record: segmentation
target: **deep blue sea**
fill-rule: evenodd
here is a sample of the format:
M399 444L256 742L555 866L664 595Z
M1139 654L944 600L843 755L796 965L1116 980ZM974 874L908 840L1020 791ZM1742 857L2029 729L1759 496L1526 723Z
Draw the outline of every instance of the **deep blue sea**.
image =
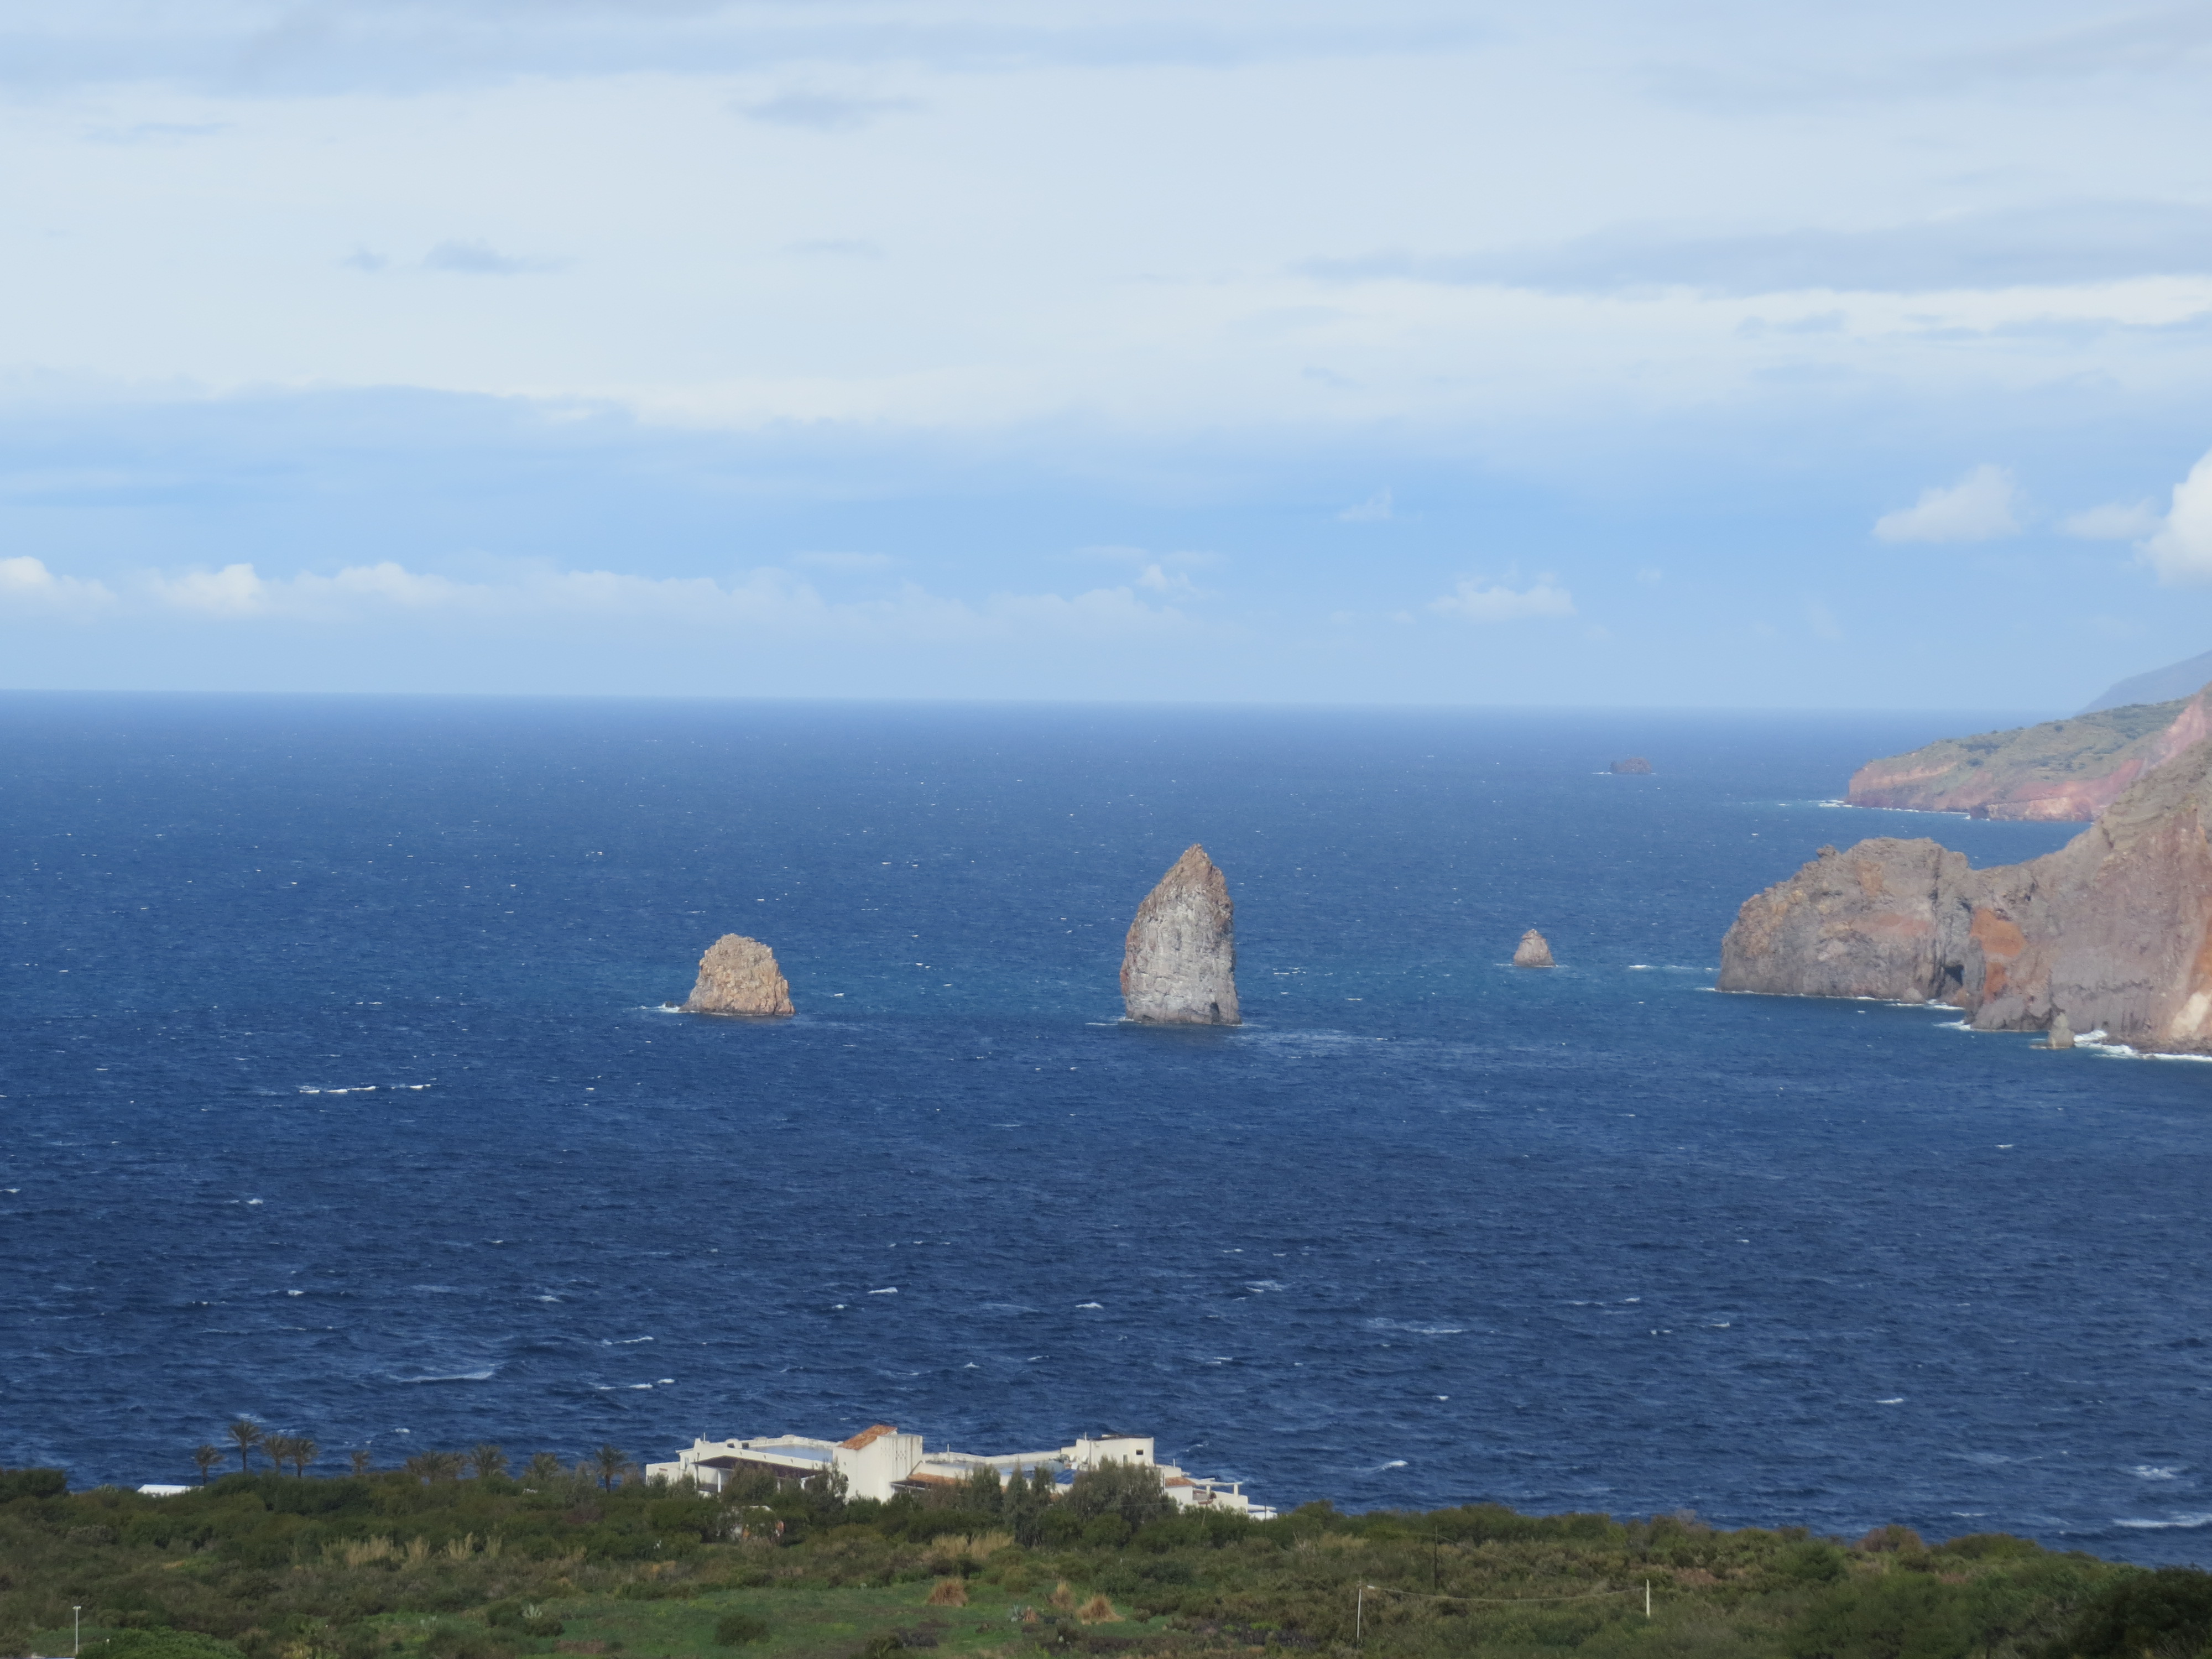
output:
M1995 718L829 706L698 702L161 699L9 694L0 723L0 1464L63 1464L79 1483L191 1479L188 1450L240 1413L389 1462L431 1445L668 1455L695 1435L847 1434L880 1419L974 1450L1052 1446L1101 1428L1157 1434L1164 1456L1251 1481L1262 1501L1667 1511L1846 1534L1897 1520L1935 1536L1999 1528L2140 1560L2200 1560L2212 1540L2212 1065L2034 1050L2025 1037L1964 1033L1941 1011L1712 994L1720 937L1741 899L1834 841L1934 832L1987 864L2047 851L2069 830L1824 807L1857 763ZM1237 900L1243 1029L1136 1030L1117 1023L1121 940L1138 900L1194 840L1222 865ZM732 930L773 944L801 1012L769 1024L676 1014L705 945ZM1563 965L1516 972L1510 949L1534 925ZM1635 752L1654 776L1605 774Z

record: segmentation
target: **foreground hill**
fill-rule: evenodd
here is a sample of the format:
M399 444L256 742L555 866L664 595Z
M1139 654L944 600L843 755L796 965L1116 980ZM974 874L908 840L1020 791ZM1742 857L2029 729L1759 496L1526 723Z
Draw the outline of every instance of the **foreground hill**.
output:
M1789 1529L1717 1531L1691 1517L1524 1516L1497 1506L1347 1516L1314 1504L1271 1522L1170 1512L1152 1470L1115 1468L1081 1476L1066 1498L986 1485L881 1504L766 1485L712 1498L661 1485L604 1486L570 1474L422 1480L401 1473L335 1480L240 1474L167 1499L106 1488L67 1495L49 1471L1 1477L0 1556L0 1654L68 1653L72 1607L82 1607L85 1659L509 1659L562 1653L701 1659L742 1648L765 1659L890 1659L907 1648L1002 1659L1050 1655L1239 1656L1270 1650L1530 1659L1564 1653L1698 1659L2115 1659L2148 1651L2194 1656L2212 1638L2212 1575L2184 1568L2148 1572L1995 1534L1929 1547L1905 1528L1882 1528L1852 1543Z
M2208 690L2168 702L2132 705L2021 728L1937 741L1915 751L1868 763L1850 780L1846 798L1852 805L1964 813L1977 817L2064 821L2093 820L2137 779L2212 734L2212 708L2207 706Z

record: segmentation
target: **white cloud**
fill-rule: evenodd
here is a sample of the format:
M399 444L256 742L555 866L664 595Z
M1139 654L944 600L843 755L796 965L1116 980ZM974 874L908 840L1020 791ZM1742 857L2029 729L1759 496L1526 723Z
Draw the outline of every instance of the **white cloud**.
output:
M423 258L424 268L449 273L499 276L543 273L561 269L562 261L536 257L509 255L478 240L451 240L436 244Z
M1166 571L1161 563L1155 562L1144 567L1136 579L1136 586L1147 591L1188 599L1202 597L1203 592L1184 573Z
M1474 580L1461 580L1455 592L1431 601L1427 609L1441 615L1459 617L1477 623L1508 622L1533 617L1564 617L1577 614L1570 593L1546 575L1526 591L1516 591L1502 585L1485 586Z
M27 608L80 610L105 605L113 601L113 593L101 582L55 575L41 560L32 556L0 557L0 612Z
M1961 543L1987 540L2018 533L2022 527L2017 513L2021 504L2016 483L2008 469L1987 464L1973 468L1952 486L1925 489L1915 506L1886 514L1876 521L1874 534L1886 542Z
M1382 521L1391 520L1394 514L1394 501L1392 489L1386 487L1364 501L1345 508L1335 515L1340 521L1350 522Z
M1192 623L1172 606L1150 604L1128 586L1094 589L1073 595L999 593L976 603L942 597L908 582L892 596L852 603L834 603L779 568L762 568L726 584L710 578L656 578L602 571L528 569L502 581L459 581L389 562L344 568L334 574L264 578L251 563L233 563L219 570L150 574L140 591L158 606L204 617L325 623L411 615L483 621L625 620L855 640L1016 641L1039 634L1099 636L1178 629ZM1134 585L1162 592L1195 593L1186 579L1152 564ZM0 595L10 567L34 561L0 561Z
M261 613L270 607L270 586L260 578L251 562L231 563L216 572L192 571L174 578L157 575L152 579L151 586L158 599L178 609L219 616L247 616Z
M846 571L866 571L887 569L897 562L890 555L878 553L826 551L803 552L794 556L792 562L810 568Z
M2115 541L2139 539L2154 532L2163 521L2154 503L2147 500L2133 503L2109 502L2074 513L2061 520L2058 526L2063 534L2083 539Z
M2198 460L2185 478L2173 487L2170 510L2157 530L2142 544L2142 552L2164 583L2212 581L2212 453Z

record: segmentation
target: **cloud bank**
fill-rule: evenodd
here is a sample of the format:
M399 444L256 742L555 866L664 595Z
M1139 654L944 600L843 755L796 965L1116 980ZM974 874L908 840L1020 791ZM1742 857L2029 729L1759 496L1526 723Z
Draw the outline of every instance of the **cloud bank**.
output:
M2005 467L1984 464L1972 470L1953 485L1925 489L1915 506L1881 515L1873 528L1876 539L1893 543L1973 543L2014 535L2021 532L2019 489L2012 473Z

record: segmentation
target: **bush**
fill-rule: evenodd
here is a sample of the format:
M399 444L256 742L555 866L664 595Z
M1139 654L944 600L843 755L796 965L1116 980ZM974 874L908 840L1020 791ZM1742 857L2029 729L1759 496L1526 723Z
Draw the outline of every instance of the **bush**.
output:
M1820 1596L1790 1635L1785 1648L1792 1659L1966 1659L1974 1645L1962 1606L1948 1588L1923 1575L1896 1574L1864 1583L1840 1585Z
M67 1491L67 1478L64 1471L50 1468L26 1468L0 1473L0 1504L24 1498L49 1498L62 1496Z
M2080 1612L2069 1635L2055 1646L2055 1653L2075 1659L2133 1659L2144 1653L2196 1654L2212 1639L2212 1574L2196 1568L2171 1567L2126 1576L2102 1588Z
M716 1623L713 1639L716 1645L728 1647L744 1645L765 1640L771 1629L765 1620L743 1612L732 1612L724 1614Z
M230 1643L195 1632L167 1629L126 1631L111 1637L95 1651L100 1659L243 1659L240 1650Z
M1779 1577L1790 1583L1808 1584L1831 1583L1844 1576L1849 1567L1843 1553L1832 1546L1810 1540L1793 1545L1777 1556L1771 1571Z
M1119 1513L1109 1512L1097 1516L1084 1527L1081 1536L1083 1543L1090 1548L1116 1549L1126 1544L1131 1534L1130 1523Z

